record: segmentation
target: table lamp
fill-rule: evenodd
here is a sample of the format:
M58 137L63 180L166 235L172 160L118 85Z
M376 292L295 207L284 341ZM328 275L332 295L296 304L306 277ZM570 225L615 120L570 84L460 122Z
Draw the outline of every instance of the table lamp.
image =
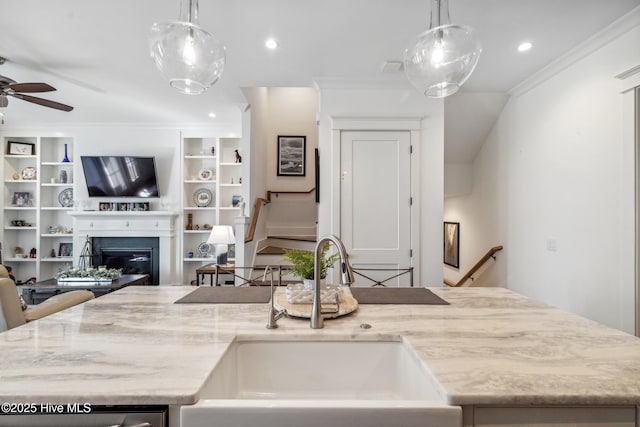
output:
M214 245L215 249L217 264L225 264L227 261L228 245L235 244L235 239L232 226L226 225L214 225L207 240L207 243ZM223 251L219 252L217 246L224 245Z

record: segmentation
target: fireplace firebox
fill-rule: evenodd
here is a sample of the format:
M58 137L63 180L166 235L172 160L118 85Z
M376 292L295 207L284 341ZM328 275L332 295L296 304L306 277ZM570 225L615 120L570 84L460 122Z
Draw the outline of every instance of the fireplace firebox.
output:
M104 266L108 268L121 268L124 274L147 274L151 277L150 285L159 285L159 239L152 237L92 237L93 259L93 267Z

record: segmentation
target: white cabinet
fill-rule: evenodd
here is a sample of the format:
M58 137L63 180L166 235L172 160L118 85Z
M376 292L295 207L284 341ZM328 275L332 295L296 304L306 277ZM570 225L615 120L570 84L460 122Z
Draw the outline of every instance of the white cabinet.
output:
M214 248L206 246L206 241L209 236L211 227L215 225L234 225L234 218L241 214L239 200L245 197L243 178L244 163L236 161L236 149L242 157L242 140L238 138L196 137L182 137L182 206L181 225L182 283L188 284L196 280L196 268L214 261Z
M4 187L2 221L3 262L11 267L18 280L25 281L33 277L42 280L54 277L58 270L73 262L70 256L60 257L60 249L72 245L72 237L71 218L65 213L73 207L73 163L65 161L72 158L73 138L57 137L23 136L12 137L7 135L3 140L3 152L2 173Z

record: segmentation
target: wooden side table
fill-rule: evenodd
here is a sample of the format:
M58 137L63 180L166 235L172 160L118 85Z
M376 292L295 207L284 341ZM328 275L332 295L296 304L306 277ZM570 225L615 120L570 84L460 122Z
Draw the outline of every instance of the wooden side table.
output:
M211 286L219 286L219 274L235 274L235 264L222 264L210 263L196 269L196 285L200 286L202 276L202 282L204 282L204 276L209 274ZM215 283L213 278L215 274Z

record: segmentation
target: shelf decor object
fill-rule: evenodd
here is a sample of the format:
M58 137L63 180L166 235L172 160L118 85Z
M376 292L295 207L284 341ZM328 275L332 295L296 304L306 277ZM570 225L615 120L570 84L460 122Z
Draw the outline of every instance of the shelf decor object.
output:
M8 141L7 154L12 155L35 155L35 144L31 143L23 142Z
M32 167L27 167L22 170L21 174L21 178L24 180L35 180L37 175L37 173L36 168Z
M214 225L208 238L206 243L211 244L215 250L215 254L219 257L216 259L220 259L219 255L228 255L229 245L235 244L235 238L232 226L228 225ZM224 246L224 250L219 252L217 246ZM226 256L222 258L226 263Z
M428 97L443 98L456 93L473 72L477 64L482 48L474 29L465 25L450 24L448 0L431 0L431 17L429 29L417 36L405 51L404 58L404 67L406 76L413 86Z
M70 161L68 155L68 144L65 143L64 146L64 157L62 161L64 163L69 163Z
M72 207L74 202L73 197L73 189L71 188L66 188L59 193L58 197L58 201L61 207L65 208Z
M204 188L200 188L195 191L194 196L194 202L197 207L206 207L210 205L213 199L213 196L211 190Z
M199 25L199 9L198 0L181 0L181 12L178 20L173 20L153 24L149 34L150 53L157 67L164 77L169 80L170 85L182 93L192 95L201 94L218 81L224 70L226 59L226 49L220 40Z

